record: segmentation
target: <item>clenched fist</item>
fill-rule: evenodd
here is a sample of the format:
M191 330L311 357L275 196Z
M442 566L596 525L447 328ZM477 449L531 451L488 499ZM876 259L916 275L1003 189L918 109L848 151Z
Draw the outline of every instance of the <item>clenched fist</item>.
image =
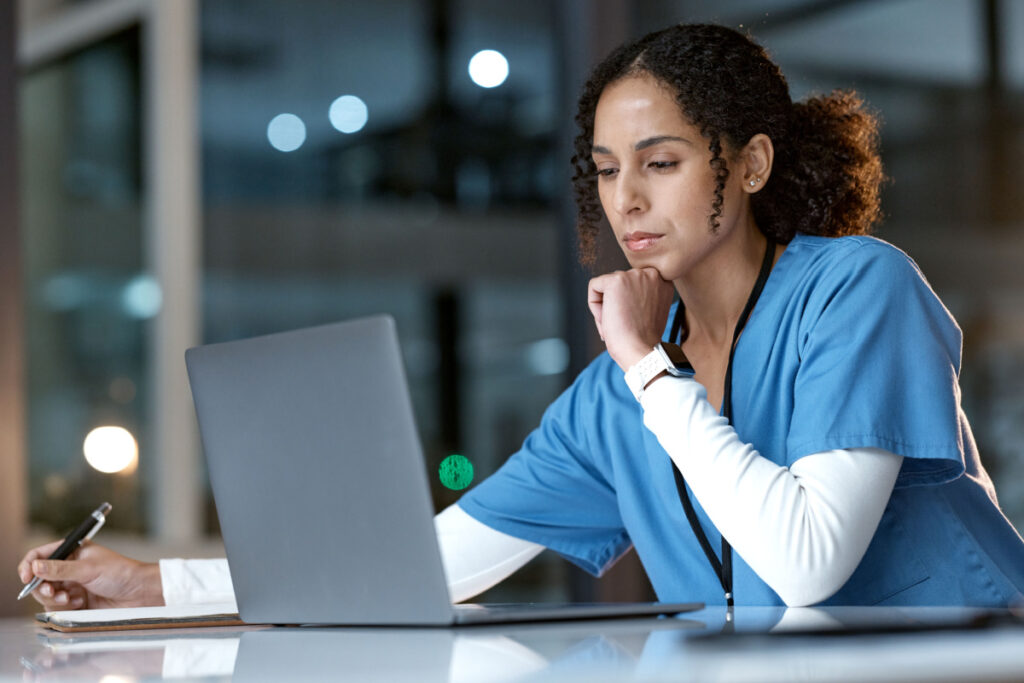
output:
M649 353L662 336L674 294L674 289L671 283L662 279L658 271L653 268L640 268L623 271L616 271L591 279L588 289L588 305L597 325L597 329L611 357L625 371Z

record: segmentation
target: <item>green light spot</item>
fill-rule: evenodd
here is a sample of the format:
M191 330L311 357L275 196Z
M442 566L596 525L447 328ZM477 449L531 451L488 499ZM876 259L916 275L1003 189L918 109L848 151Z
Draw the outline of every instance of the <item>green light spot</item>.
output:
M442 485L451 490L462 490L468 487L472 481L473 477L473 466L469 459L464 456L456 454L448 455L440 464L439 469L439 477Z

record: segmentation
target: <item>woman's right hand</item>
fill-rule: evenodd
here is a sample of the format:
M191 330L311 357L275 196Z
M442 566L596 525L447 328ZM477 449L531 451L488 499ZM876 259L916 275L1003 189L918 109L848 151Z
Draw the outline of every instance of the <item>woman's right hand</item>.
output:
M31 594L48 610L84 609L164 605L159 567L159 563L144 563L121 555L105 547L87 541L67 560L51 560L45 559L63 542L59 540L31 549L18 565L18 573L23 585L37 576L45 580Z

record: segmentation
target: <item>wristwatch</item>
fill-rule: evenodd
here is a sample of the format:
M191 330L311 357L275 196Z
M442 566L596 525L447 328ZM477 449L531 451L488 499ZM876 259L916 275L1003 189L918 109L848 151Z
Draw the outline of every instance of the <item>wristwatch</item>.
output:
M653 350L626 371L625 376L625 382L639 402L646 387L655 377L664 372L676 377L693 377L695 373L680 346L662 341L655 345Z

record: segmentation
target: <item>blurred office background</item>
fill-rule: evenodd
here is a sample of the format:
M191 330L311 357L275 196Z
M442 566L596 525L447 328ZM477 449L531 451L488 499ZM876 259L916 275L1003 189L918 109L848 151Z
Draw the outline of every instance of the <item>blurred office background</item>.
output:
M568 161L575 96L589 66L621 41L679 21L713 21L748 30L771 51L789 78L794 98L835 88L856 88L883 117L882 151L891 182L885 187L882 235L913 255L965 331L962 385L964 406L1008 517L1024 529L1024 199L1017 164L1024 154L1024 2L1009 0L533 0L78 0L24 0L4 12L2 192L0 391L4 436L0 485L7 508L3 576L29 544L62 534L104 499L115 505L103 538L119 549L147 558L218 553L218 522L205 478L181 355L186 347L389 311L398 322L436 506L440 509L497 468L538 421L545 407L599 350L585 306L586 272L576 265ZM633 560L625 562L599 583L546 554L489 597L493 599L633 598L650 590ZM621 264L613 246L602 255L601 269Z

